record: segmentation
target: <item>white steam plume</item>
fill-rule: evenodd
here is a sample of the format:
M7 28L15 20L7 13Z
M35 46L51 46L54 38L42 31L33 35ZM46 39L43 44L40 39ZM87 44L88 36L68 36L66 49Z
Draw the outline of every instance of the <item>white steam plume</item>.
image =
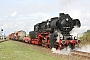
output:
M86 52L90 53L90 45L87 45L83 46L76 50Z
M70 31L71 36L72 34L74 38L76 36L77 39L83 36L82 31L81 33L80 28L73 28L71 32Z
M69 45L68 47L60 50L56 50L56 48L52 48L51 52L52 50L52 53L54 53L60 54L67 55L71 54L71 48L69 48Z

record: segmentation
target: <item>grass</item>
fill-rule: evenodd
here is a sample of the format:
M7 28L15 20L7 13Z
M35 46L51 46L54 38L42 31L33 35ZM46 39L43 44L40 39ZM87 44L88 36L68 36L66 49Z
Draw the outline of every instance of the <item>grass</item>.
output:
M19 44L13 41L7 41L0 43L0 60L66 60L63 58L59 59L53 56L47 55L47 53L43 53L43 52L32 49L30 47L26 46L22 45L24 44Z

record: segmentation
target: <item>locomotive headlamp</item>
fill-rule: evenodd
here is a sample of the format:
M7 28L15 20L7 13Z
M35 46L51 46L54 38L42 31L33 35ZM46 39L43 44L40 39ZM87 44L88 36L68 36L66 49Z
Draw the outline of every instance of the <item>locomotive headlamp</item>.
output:
M66 22L67 21L70 19L66 18Z
M80 39L79 41L78 39L78 43L81 43Z

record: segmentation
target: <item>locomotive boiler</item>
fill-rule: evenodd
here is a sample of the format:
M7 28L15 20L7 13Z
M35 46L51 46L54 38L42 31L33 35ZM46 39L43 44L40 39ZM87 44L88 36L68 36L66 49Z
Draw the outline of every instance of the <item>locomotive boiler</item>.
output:
M53 47L60 50L61 49L62 49L68 46L72 49L74 49L76 44L80 43L80 40L76 39L76 36L74 37L73 38L71 34L70 36L70 31L72 31L72 29L76 27L79 28L81 25L80 21L78 20L80 19L74 19L69 16L69 14L59 13L59 17L54 17L50 19L49 19L46 21L44 21L35 25L34 26L34 31L29 32L30 37L31 41L32 44L36 44L41 45L47 47L51 47L52 48Z

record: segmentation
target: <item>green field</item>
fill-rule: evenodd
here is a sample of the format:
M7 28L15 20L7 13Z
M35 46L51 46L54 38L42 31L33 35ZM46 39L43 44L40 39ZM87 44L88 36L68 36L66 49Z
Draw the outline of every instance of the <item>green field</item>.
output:
M44 53L41 51L33 49L28 46L23 45L25 44L20 44L14 41L7 41L0 43L0 60L66 60L64 58L62 59L63 58L59 59L57 57L51 56L44 52Z
M84 58L74 57L76 56L63 55L53 54L50 49L43 48L39 46L28 44L20 42L14 41L8 40L10 41L5 41L0 43L0 60L85 60Z

